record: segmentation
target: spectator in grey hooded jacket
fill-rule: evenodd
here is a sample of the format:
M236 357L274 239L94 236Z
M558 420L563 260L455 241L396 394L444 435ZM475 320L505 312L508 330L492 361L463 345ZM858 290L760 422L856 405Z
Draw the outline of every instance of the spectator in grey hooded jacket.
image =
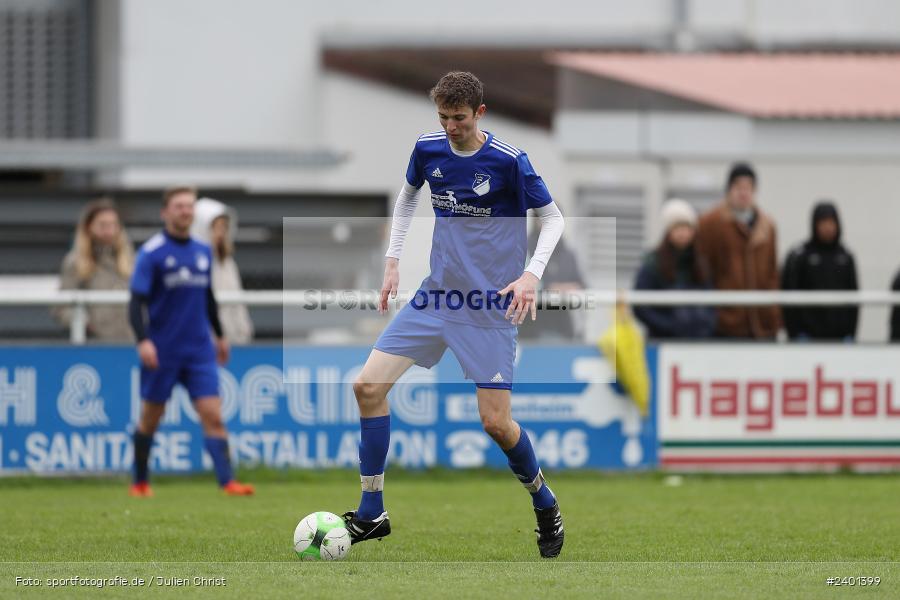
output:
M242 290L242 283L238 267L233 257L234 251L234 235L237 229L237 215L233 209L218 201L208 198L200 198L195 205L195 216L191 231L193 237L211 246L214 259L212 271L212 286L214 292ZM220 319L225 337L235 344L246 344L253 340L254 331L246 306L239 304L219 304Z

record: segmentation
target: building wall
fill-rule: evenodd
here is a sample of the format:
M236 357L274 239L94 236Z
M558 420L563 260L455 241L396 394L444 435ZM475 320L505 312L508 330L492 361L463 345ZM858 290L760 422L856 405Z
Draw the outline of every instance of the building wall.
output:
M638 35L657 30L664 24L669 4L664 0L640 0L626 4L564 1L551 7L537 0L518 2L519 17L512 17L506 4L459 0L450 13L445 5L396 1L369 3L340 0L324 3L271 0L265 2L201 0L186 2L175 0L120 0L118 22L121 29L120 92L121 111L118 131L122 142L140 144L271 146L284 145L313 145L323 141L321 125L331 107L322 104L319 52L325 39L334 44L387 43L437 43L443 38L458 43L546 45L554 40L588 39L624 31Z
M319 52L323 45L361 45L365 44L580 46L629 45L663 49L670 45L675 2L668 0L635 0L631 2L561 0L550 5L540 0L522 0L512 12L506 3L458 0L450 13L445 5L396 0L371 3L340 0L324 3L272 0L266 2L201 0L120 0L116 9L101 9L98 26L119 30L102 32L100 48L119 48L118 62L111 66L104 57L105 84L116 86L117 91L104 88L104 95L117 99L121 106L104 111L102 132L111 132L125 143L181 145L234 145L243 147L316 145L326 142L322 125L331 107L322 104ZM788 3L772 0L694 0L689 3L688 24L697 34L733 38L736 30L750 28L764 46L796 40L821 39L848 45L900 40L900 5L889 0L798 0Z
M718 39L730 32L763 49L776 47L824 44L835 47L846 45L867 45L886 44L895 46L900 32L900 5L890 0L792 0L788 2L781 0L688 0L691 30L698 36L708 36Z

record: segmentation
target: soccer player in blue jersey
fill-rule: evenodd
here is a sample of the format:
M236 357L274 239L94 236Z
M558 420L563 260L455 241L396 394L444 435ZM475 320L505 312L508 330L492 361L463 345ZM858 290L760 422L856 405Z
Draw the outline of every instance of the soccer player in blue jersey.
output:
M529 314L536 319L535 292L546 263L562 233L564 222L542 179L536 174L525 153L477 126L485 111L482 83L470 72L448 72L429 93L436 106L442 130L420 136L412 152L403 188L396 202L379 308L385 312L389 296L396 298L402 245L415 209L419 189L428 181L435 218L430 265L431 271L411 301L396 316L380 336L353 387L361 414L360 466L362 494L358 509L344 515L353 543L386 537L392 529L383 501L384 471L390 436L390 418L387 394L398 378L414 364L429 368L436 364L449 346L468 378L475 382L478 406L483 428L507 455L510 468L530 493L537 520L537 543L541 557L558 557L565 537L557 498L545 482L527 433L511 417L511 396L517 327ZM526 267L526 213L531 208L543 222L534 256Z
M191 238L189 232L193 221L196 190L190 187L177 187L165 191L161 215L166 227L146 242L139 251L130 287L129 318L138 343L137 349L141 364L140 382L142 401L141 415L133 436L134 454L134 480L129 492L133 497L153 496L149 483L148 463L154 435L176 382L181 383L187 390L201 421L207 450L211 456L219 485L227 495L253 495L253 487L233 480L228 447L227 432L221 417L221 400L219 396L217 363L224 364L228 360L229 346L223 335L216 301L211 288L211 247Z

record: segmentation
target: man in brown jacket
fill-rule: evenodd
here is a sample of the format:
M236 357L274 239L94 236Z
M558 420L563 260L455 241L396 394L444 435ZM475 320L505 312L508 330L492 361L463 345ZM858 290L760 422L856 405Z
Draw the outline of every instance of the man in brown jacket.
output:
M713 286L720 290L779 290L779 279L777 267L776 230L774 223L755 203L756 175L751 165L739 163L732 167L728 177L725 199L700 218L697 239L698 250L710 264ZM722 306L717 311L717 335L725 337L774 340L781 325L779 306Z

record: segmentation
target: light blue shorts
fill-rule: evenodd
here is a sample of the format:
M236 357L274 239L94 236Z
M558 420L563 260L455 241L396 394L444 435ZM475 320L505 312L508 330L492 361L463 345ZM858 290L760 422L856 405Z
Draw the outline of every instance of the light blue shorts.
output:
M430 368L439 362L448 346L456 357L466 378L474 381L477 387L495 389L511 389L517 340L517 327L488 328L460 323L443 319L426 310L418 310L408 303L394 318L376 341L375 349L390 354L412 358L418 366Z

